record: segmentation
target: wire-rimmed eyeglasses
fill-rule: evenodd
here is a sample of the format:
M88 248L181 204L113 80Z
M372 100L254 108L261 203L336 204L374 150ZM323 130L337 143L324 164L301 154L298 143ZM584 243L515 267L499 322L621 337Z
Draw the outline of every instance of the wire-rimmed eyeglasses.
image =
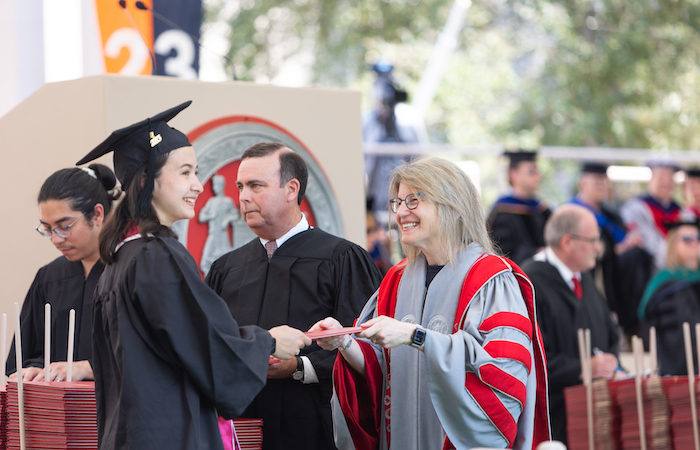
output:
M596 244L601 242L601 237L600 235L596 237L590 238L574 234L570 234L571 237L576 240L580 240L586 242L587 242L592 245Z
M405 199L402 199L398 197L389 200L389 205L392 212L395 213L399 210L398 209L402 202L405 202L406 206L409 210L413 210L418 206L419 202L419 197L425 195L422 193L412 193L407 195Z
M53 228L45 227L40 225L36 227L37 232L42 236L46 238L51 238L53 233L62 238L65 239L71 236L71 227L77 223L79 219L85 215L85 213L83 213L69 224L66 226L61 226Z

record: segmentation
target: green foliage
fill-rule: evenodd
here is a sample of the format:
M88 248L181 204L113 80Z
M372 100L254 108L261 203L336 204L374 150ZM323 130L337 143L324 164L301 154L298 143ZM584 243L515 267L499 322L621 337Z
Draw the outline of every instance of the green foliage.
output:
M696 132L699 112L697 86L700 73L697 66L700 39L698 34L700 8L697 3L678 1L656 2L652 1L599 0L591 1L554 0L537 2L535 21L541 24L553 43L547 53L547 62L540 76L525 80L524 88L519 96L521 108L501 130L514 132L540 127L542 145L596 146L651 148L697 148L700 141Z
M508 146L558 145L688 149L700 147L700 134L696 133L700 118L700 57L700 4L678 0L477 0L473 4L426 120L433 141L464 145L504 143ZM449 13L453 0L208 0L205 20L211 22L225 17L230 27L231 56L239 79L273 83L291 62L308 74L304 84L357 88L366 93L363 107L368 108L373 76L366 68L382 55L394 64L397 78L410 93L414 92Z

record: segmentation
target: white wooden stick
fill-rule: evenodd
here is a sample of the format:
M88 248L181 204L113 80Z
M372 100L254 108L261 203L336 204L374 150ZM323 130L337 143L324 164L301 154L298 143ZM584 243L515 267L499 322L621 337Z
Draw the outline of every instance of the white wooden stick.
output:
M24 417L23 389L22 370L23 362L21 340L20 316L19 305L15 301L14 306L16 319L15 328L15 344L16 356L17 378L18 403L19 415L20 450L26 450L26 443Z
M74 354L74 344L75 322L75 310L71 308L69 315L69 327L68 338L67 361L67 376L66 381L71 383L72 379L73 360Z
M586 386L587 415L588 427L588 432L589 450L595 450L594 424L593 417L593 406L592 383L591 345L590 329L585 329L584 333L585 337L585 348L586 370L587 385Z
M646 441L643 404L642 385L642 377L644 369L643 364L643 348L641 340L638 336L633 336L633 348L635 363L635 392L637 400L637 409L641 450L646 450Z
M47 382L51 381L50 378L51 349L51 306L48 302L45 305L45 339L44 346L45 346L44 353L44 363L45 381Z
M2 351L3 358L7 357L7 314L3 313L2 316L1 328L0 333L1 331L0 343ZM6 384L6 377L5 370L0 370L0 386L4 387Z
M651 376L655 376L658 375L658 366L657 349L657 345L656 330L654 326L651 326L650 329L649 346L650 352L650 364Z
M700 442L698 433L697 414L695 392L695 373L692 352L690 329L689 323L685 322L683 325L683 329L685 349L687 367L689 391L691 411L691 418L693 427L694 445L695 450L700 450Z
M696 343L696 352L698 364L699 365L697 373L696 373L694 364L693 367L693 371L694 375L700 373L700 323L696 323L695 327Z
M587 364L587 360L585 350L585 346L584 333L583 329L578 329L577 333L578 335L578 342L579 352L581 367L581 376L583 384L586 385L588 384L587 373L588 375Z

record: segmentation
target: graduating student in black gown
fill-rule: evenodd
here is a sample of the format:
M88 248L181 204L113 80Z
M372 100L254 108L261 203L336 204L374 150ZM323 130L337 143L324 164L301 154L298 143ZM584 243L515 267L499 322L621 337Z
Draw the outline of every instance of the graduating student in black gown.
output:
M487 226L494 242L506 256L519 264L531 257L545 246L544 237L544 230L545 224L551 213L546 204L535 197L541 178L536 162L536 152L505 152L510 161L508 173L509 182L513 192L498 199L487 218Z
M74 358L72 377L74 381L94 379L91 365L92 299L94 290L105 266L99 261L98 234L118 192L115 188L116 179L110 168L100 164L93 164L84 169L72 168L59 170L50 176L41 187L38 197L40 224L36 229L43 236L51 240L52 244L64 254L39 270L23 303L20 322L23 351L23 380L28 381L44 381L45 303L51 303L51 364L49 382L66 380L69 313L72 308L76 311ZM9 379L16 379L16 365L14 340L6 364L6 374L12 374Z
M193 257L177 240L169 227L177 220L194 218L194 203L203 188L196 175L197 165L194 150L184 134L168 126L166 122L191 103L187 102L151 118L117 131L78 163L84 163L114 150L115 171L125 191L125 197L105 225L100 237L100 253L107 266L96 290L93 323L93 365L95 376L99 449L224 449L217 422L217 413L228 419L237 417L265 384L270 354L282 359L292 358L300 349L311 342L301 331L284 326L266 330L253 326L240 328L230 315L226 305L201 279Z
M356 244L311 227L299 207L305 191L308 171L302 157L280 143L258 143L243 153L237 181L240 193L241 214L248 225L259 237L214 262L206 281L226 301L233 316L239 324L256 325L265 328L285 324L301 329L309 329L315 322L333 314L344 326L351 326L369 297L379 286L381 274L371 256ZM315 344L301 352L296 361L271 365L267 384L245 412L246 417L263 419L263 446L264 450L283 449L334 449L330 401L332 389L331 374L336 352L325 352ZM268 241L278 247L269 260L265 245Z

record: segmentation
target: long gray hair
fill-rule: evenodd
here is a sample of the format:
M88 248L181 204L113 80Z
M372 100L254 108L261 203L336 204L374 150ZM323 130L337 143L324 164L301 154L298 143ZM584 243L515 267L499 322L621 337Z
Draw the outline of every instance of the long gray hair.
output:
M487 231L481 200L478 191L465 172L452 162L438 158L426 158L412 161L398 167L392 173L389 192L391 198L397 197L400 184L404 184L416 193L423 193L419 201L432 203L437 207L438 239L439 245L451 264L460 251L473 242L478 243L487 253L496 253ZM401 244L409 263L414 262L422 252L415 246Z

